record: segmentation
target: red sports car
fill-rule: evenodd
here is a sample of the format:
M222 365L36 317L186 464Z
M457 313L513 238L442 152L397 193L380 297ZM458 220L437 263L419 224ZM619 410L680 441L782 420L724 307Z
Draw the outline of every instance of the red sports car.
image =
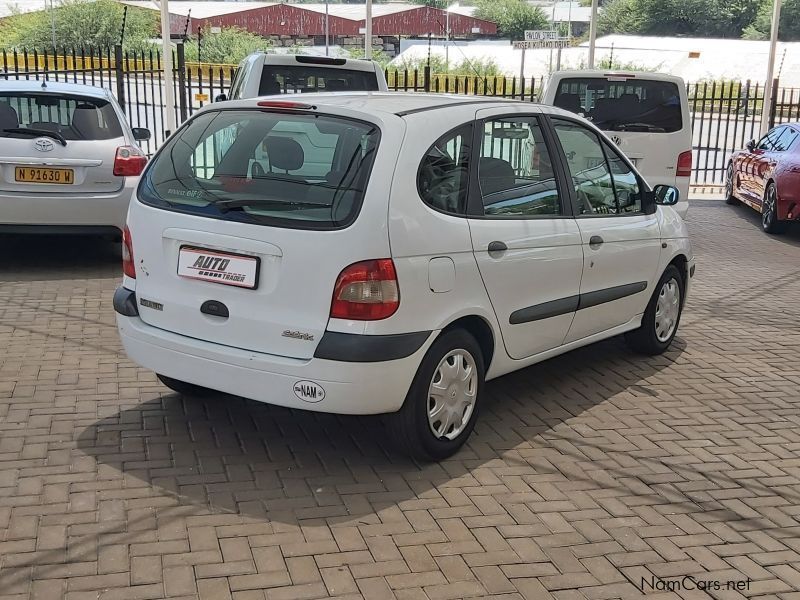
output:
M747 149L734 153L727 168L725 183L725 196L728 204L735 204L740 201L760 212L762 216L762 227L765 232L772 234L783 233L789 220L800 220L800 135L800 122L776 126L758 141L752 140L747 145Z

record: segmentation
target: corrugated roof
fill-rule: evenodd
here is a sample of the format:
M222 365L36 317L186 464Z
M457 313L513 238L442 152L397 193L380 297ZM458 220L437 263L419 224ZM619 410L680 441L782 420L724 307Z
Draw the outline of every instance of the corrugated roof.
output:
M186 16L191 12L191 17L202 19L273 6L277 4L273 2L249 2L199 1L190 1L174 0L169 2L169 12L175 15ZM156 10L160 10L159 6L155 1L147 0L121 0L124 4Z

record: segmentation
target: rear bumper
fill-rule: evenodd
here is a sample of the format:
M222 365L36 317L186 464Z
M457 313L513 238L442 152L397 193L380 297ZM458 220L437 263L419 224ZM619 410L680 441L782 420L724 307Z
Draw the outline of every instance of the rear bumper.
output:
M303 360L247 351L187 337L150 326L133 314L137 308L130 291L120 287L114 298L118 329L126 353L137 364L165 376L230 394L285 407L340 414L376 414L394 412L401 407L419 364L435 336L430 333L416 351L404 358L379 362L348 362L318 358ZM324 391L322 398L308 399L296 391L298 384L313 384Z
M53 233L69 232L69 228L92 227L112 227L122 231L125 225L128 207L136 182L139 178L127 178L125 184L119 191L107 194L57 194L39 195L31 193L19 194L0 192L0 225L9 226L46 226L51 228Z

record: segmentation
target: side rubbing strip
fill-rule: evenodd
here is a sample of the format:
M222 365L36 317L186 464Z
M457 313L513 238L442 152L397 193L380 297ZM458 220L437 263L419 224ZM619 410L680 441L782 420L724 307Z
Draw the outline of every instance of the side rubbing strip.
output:
M517 310L512 313L509 320L510 324L520 324L540 320L571 313L577 310L579 303L579 295L569 297L547 302Z
M613 301L644 291L647 286L647 282L632 283L587 293L581 294L578 309L579 310L595 306L601 304Z
M517 310L510 314L509 324L521 324L554 317L616 300L644 291L647 286L647 282L637 282L555 300Z

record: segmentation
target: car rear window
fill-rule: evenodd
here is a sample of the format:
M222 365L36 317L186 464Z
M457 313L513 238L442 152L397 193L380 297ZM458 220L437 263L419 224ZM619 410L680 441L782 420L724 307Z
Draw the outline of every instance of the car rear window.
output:
M113 107L107 100L51 93L4 92L0 94L0 137L31 137L24 130L49 132L58 134L66 140L104 140L122 137L122 129Z
M679 131L683 128L683 116L678 85L671 82L633 78L617 81L605 78L565 78L560 81L554 101L555 106L583 115L601 129L609 131L631 131L668 133Z
M316 65L311 66L289 65L265 65L262 72L258 95L294 94L299 93L325 92L362 91L378 91L378 85L375 73L366 71L327 67Z
M357 217L364 196L379 139L379 131L375 125L359 121L317 114L293 114L255 110L221 110L200 114L173 136L156 156L141 179L138 196L142 202L163 208L220 219L268 225L310 229L329 229L347 226Z

